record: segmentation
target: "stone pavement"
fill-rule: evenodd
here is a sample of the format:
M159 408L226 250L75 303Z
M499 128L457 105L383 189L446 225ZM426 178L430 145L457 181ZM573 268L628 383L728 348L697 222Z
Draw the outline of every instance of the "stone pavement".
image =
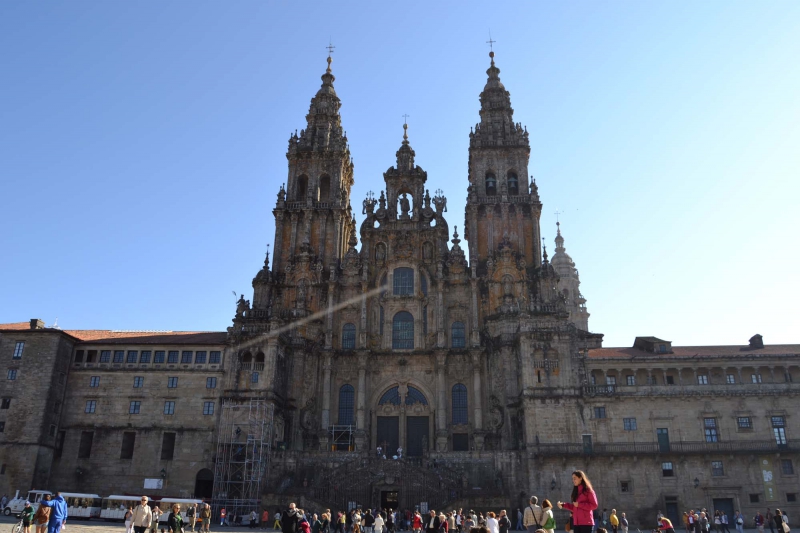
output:
M120 533L125 533L125 527L123 522L109 522L97 519L93 520L84 520L74 519L68 521L64 533L103 533L107 532ZM247 527L212 526L211 533L227 532L237 532L242 533L246 532L255 533L277 533L272 529L265 530L257 529L251 529ZM17 521L13 516L9 517L0 515L0 533L10 533L12 527ZM187 533L191 530L186 530Z

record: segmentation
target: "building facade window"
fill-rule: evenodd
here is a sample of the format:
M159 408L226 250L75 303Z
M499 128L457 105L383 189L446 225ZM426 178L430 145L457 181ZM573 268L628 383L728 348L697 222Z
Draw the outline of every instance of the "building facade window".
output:
M16 380L17 376L17 369L9 369L7 372L7 380Z
M620 481L620 492L625 493L631 493L632 491L632 486L630 481Z
M451 327L451 344L452 348L464 348L466 343L465 340L465 326L463 322L454 322Z
M156 364L163 364L165 361L165 351L155 351L154 357L154 361L152 361Z
M163 434L162 439L161 460L172 460L174 457L174 453L176 438L176 433L169 432Z
M87 400L85 406L85 411L83 412L91 414L96 412L96 400Z
M673 464L672 462L662 462L662 477L673 477L674 475Z
M786 493L786 501L789 503L793 503L797 501L797 493Z
M129 405L129 414L140 414L141 402L139 401L131 401Z
M418 403L427 406L428 402L423 393L418 389L414 387L409 385L407 388L407 392L405 402L405 404L409 406Z
M2 400L0 400L0 409L8 409L10 408L11 398L2 398Z
M708 376L706 375L698 375L697 377L697 381L699 385L707 385L708 383Z
M746 430L748 429L752 429L752 425L751 418L749 417L737 417L737 428Z
M508 195L519 195L519 183L517 175L513 172L509 172L507 176L508 188Z
M711 472L712 476L717 477L724 476L724 469L722 461L711 461Z
M252 372L251 375L251 383L258 383L259 379L259 372Z
M111 351L109 350L102 350L100 353L100 358L99 362L102 363L109 363L111 359Z
M208 377L206 383L206 388L209 389L215 389L217 385L217 378L215 377Z
M4 432L5 426L5 421L0 421L0 433Z
M406 267L395 268L393 275L393 294L399 296L413 295L414 291L414 270Z
M399 387L396 386L386 391L382 396L379 401L379 405L385 405L387 404L399 406L401 404L401 400L399 392Z
M625 431L633 431L637 430L637 425L636 418L624 418L623 421L623 427Z
M755 384L758 383L762 383L762 375L760 374L751 374L751 382Z
M178 363L179 352L177 351L169 351L167 357L167 363L170 364L174 364Z
M123 363L124 361L125 354L124 350L115 350L114 353L113 359L113 363Z
M657 385L656 376L649 375L646 380L648 386L649 385Z
M98 376L93 376L91 377L90 378L90 386L91 388L95 388L99 387L100 381L100 377Z
M781 459L781 470L783 475L794 475L793 463L791 459Z
M220 364L221 360L221 352L219 351L212 351L210 352L209 363L212 364Z
M194 353L191 351L183 351L181 355L181 363L184 364L191 364L192 362Z
M207 352L205 351L199 351L195 352L195 364L205 364L206 362L207 356Z
M759 503L760 501L760 494L756 493L753 493L749 494L749 499L750 503Z
M716 418L704 418L704 426L705 442L710 443L714 443L719 441L719 437L717 423Z
M213 415L214 413L214 407L215 403L212 401L206 401L208 402L204 402L203 413L203 415Z
M127 358L126 362L130 364L134 364L137 363L138 359L138 351L133 350L129 350L127 354Z
M412 315L406 311L400 311L393 317L392 346L393 349L414 349L414 320Z
M93 431L81 431L81 437L78 452L78 458L90 458L91 454L93 439Z
M629 386L635 386L636 382L635 381L635 376L633 375L627 375L626 378L626 384Z
M341 386L339 393L338 414L338 425L353 425L354 411L354 389L352 385L346 384Z
M164 411L163 411L165 415L172 415L174 414L175 406L175 402L173 401L165 401L164 407Z
M133 388L139 388L143 387L143 382L144 378L141 376L134 376Z
M597 419L605 419L606 417L606 409L603 405L599 407L594 407L594 418Z
M468 404L467 389L465 385L460 383L454 385L451 392L452 400L452 425L464 425L468 423Z
M120 454L120 459L132 459L134 450L136 434L135 432L123 432L123 436Z
M23 341L16 341L14 351L12 357L14 359L21 359L24 350L25 342Z
M348 323L343 325L342 332L342 350L354 350L356 342L356 330L355 325L351 323Z
M151 357L151 351L142 351L140 355L140 363L150 363Z
M780 446L787 445L787 440L785 430L785 418L782 416L772 416L771 421L773 429L773 433L776 443Z
M736 376L733 374L727 374L726 377L726 383L729 384L735 384L736 382Z
M178 377L168 377L168 388L177 388L178 384Z

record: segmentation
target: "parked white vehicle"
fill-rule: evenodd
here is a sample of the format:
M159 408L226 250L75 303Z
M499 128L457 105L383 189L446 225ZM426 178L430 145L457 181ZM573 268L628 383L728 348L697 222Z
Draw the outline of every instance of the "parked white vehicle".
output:
M53 492L41 490L32 490L28 492L27 497L23 498L19 496L19 490L17 490L13 499L8 502L3 510L3 515L8 516L14 514L20 513L24 508L26 501L30 501L34 510L38 509L39 503L45 495L52 495Z
M163 498L158 501L160 508L163 512L162 516L160 517L159 522L167 522L169 515L172 510L172 506L176 503L180 505L182 515L186 520L186 516L185 512L189 505L193 503L197 504L199 509L200 504L205 503L201 500L195 499Z
M102 509L100 513L100 517L109 520L124 520L126 512L129 507L134 507L140 503L141 496L134 496L112 495L103 499L102 504Z
M100 518L101 512L102 498L96 494L72 493L62 492L61 495L66 501L68 506L68 516L71 518L83 518L87 519L94 518Z

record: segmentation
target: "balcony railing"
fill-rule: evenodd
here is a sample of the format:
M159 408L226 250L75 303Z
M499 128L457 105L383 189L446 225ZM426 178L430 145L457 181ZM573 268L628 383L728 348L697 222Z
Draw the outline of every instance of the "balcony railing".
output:
M589 442L577 443L551 443L529 446L528 450L532 450L538 455L589 455L673 454L740 453L762 453L795 452L800 451L800 440L790 440L785 444L778 444L773 440L737 440L735 441L705 442L699 441L661 442L593 443Z

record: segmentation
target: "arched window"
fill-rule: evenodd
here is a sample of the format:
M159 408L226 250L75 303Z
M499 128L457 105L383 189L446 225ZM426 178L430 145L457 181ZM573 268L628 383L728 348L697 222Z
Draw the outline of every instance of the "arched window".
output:
M318 201L325 202L330 201L330 188L331 180L329 176L325 175L320 177L319 184Z
M308 178L304 175L298 178L296 189L296 193L295 197L296 201L305 201L308 189Z
M452 388L452 425L460 425L467 424L468 420L468 407L467 390L465 385L459 383L454 385Z
M406 311L401 311L394 315L393 321L392 340L392 349L414 349L414 320L412 315Z
M401 402L400 401L399 387L395 386L384 393L379 401L379 405L383 405L388 404L399 406Z
M401 267L403 268L395 268L393 275L393 295L413 295L414 291L414 270L411 268Z
M421 391L416 388L412 386L408 386L408 391L405 402L406 405L413 405L419 403L427 406L428 402L424 395Z
M249 352L245 352L241 357L241 362L244 363L251 363L252 361L252 354Z
M351 323L348 323L343 326L342 331L342 342L341 342L343 350L354 350L355 348L356 330L355 325Z
M451 348L465 348L465 327L463 322L454 322L451 327Z
M354 409L354 389L352 385L346 384L341 386L339 393L339 398L338 425L353 425Z
M508 195L519 195L519 186L517 174L513 172L509 172L507 177L508 185Z
M487 196L492 196L496 195L497 185L497 181L495 175L492 173L487 173L485 177L485 187Z

